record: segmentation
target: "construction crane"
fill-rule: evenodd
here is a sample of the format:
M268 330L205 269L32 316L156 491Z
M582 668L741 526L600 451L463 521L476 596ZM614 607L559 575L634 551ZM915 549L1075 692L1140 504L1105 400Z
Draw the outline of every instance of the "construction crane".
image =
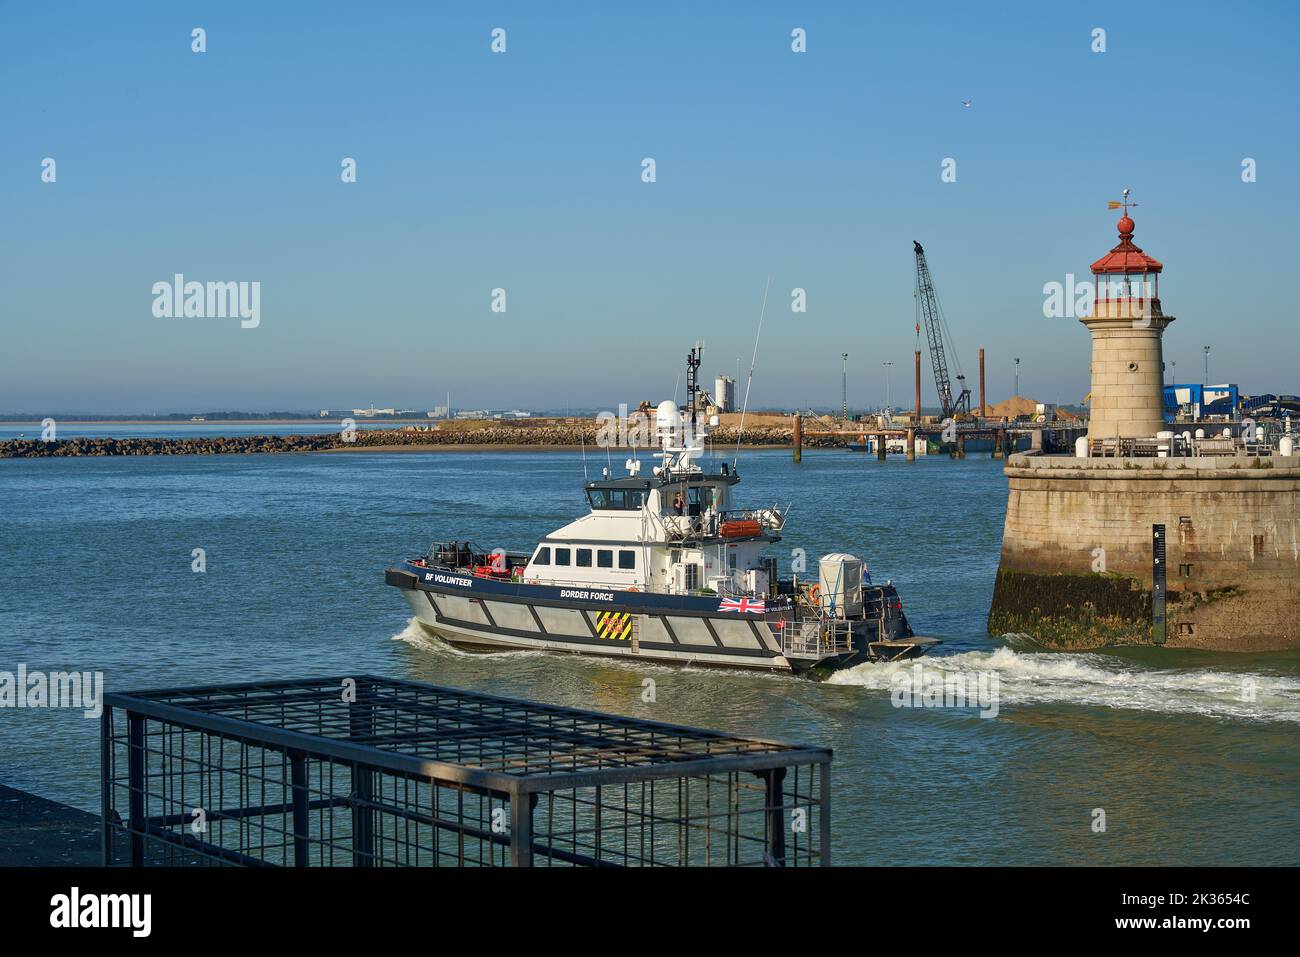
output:
M970 390L965 387L965 378L954 355L954 366L957 372L956 378L960 388L955 400L945 355L945 342L952 348L952 338L940 306L921 243L914 241L916 265L916 282L915 293L918 337L922 321L927 335L934 376L943 418L957 420L960 416L970 416Z

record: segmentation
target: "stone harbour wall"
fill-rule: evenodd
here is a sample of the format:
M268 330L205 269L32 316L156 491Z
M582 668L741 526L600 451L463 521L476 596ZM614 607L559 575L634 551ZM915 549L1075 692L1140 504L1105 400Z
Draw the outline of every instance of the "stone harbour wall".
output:
M1192 459L1083 459L1014 455L1006 466L1009 494L999 569L989 620L991 634L1025 633L1051 648L1076 648L1151 643L1152 524L1166 525L1167 644L1172 647L1257 651L1300 648L1300 458L1207 457Z

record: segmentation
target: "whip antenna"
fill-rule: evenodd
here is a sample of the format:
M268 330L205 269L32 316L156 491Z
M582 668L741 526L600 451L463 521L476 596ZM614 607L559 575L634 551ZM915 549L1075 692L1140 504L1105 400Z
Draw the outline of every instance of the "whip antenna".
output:
M741 440L743 436L743 426L749 398L752 380L763 323L770 284L770 273L766 278L765 286L753 353L747 379L745 394L737 437L736 455L733 459L733 466L738 460L738 456Z

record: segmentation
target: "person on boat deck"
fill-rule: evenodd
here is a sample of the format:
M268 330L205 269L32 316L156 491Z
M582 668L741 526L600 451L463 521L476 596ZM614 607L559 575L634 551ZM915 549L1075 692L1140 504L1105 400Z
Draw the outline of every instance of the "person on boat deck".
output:
M682 492L678 491L674 496L673 505L673 509L678 516L682 515L684 510L684 498Z

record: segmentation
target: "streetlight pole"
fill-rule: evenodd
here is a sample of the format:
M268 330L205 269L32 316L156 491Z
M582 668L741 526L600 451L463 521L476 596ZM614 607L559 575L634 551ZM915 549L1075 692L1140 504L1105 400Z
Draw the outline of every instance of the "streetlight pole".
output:
M1014 357L1014 364L1015 376L1014 381L1015 383L1013 392L1017 397L1019 394L1019 387L1018 383L1019 367L1021 361L1020 357Z
M842 353L842 420L848 421L847 406L847 363L848 353Z
M1205 361L1203 387L1208 387L1208 364L1211 348L1208 344L1203 347Z
M893 365L893 361L883 361L882 365L885 369L886 399L886 412L890 411L891 407L890 402L890 393L889 368Z

